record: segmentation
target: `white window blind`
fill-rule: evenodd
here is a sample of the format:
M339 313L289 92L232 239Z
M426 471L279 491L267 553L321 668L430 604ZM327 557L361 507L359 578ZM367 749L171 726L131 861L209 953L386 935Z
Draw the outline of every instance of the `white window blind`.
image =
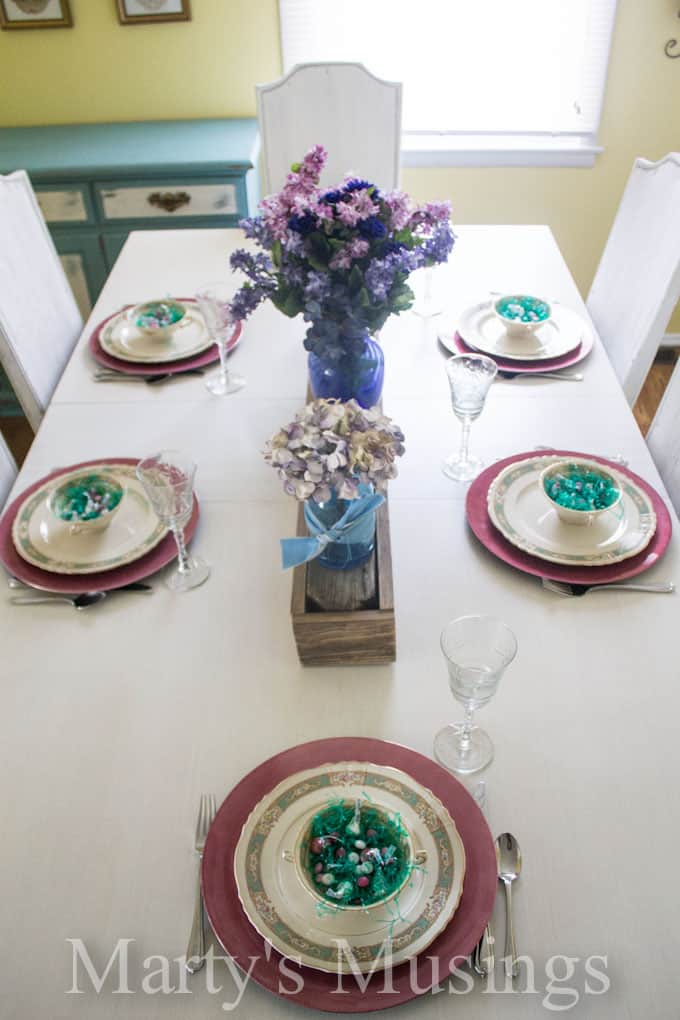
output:
M279 0L284 72L298 63L322 61L358 61L379 77L403 82L403 130L409 133L483 135L570 135L594 140L599 124L616 0L341 0Z

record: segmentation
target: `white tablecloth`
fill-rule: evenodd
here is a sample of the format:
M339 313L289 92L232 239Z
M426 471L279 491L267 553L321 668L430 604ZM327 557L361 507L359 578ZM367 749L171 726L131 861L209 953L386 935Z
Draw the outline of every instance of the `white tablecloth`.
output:
M196 456L202 515L194 545L214 566L210 582L185 596L174 596L159 583L152 597L119 594L86 614L59 605L18 609L1 600L0 802L3 808L0 868L1 1018L217 1017L239 993L226 968L218 972L223 992L212 994L200 974L180 994L177 964L172 965L173 994L144 994L144 959L155 954L177 959L185 949L192 913L196 860L191 848L199 794L211 790L221 799L243 774L271 754L309 738L371 734L431 753L433 732L460 713L451 697L437 639L445 622L474 611L501 615L517 633L519 652L482 719L496 746L496 760L486 772L491 829L514 831L523 849L524 868L515 898L518 947L535 963L534 991L491 994L477 980L470 994L428 996L401 1008L400 1017L524 1018L542 1016L571 1003L574 1017L669 1019L678 1015L675 843L680 836L674 784L680 770L676 720L680 706L676 597L611 592L568 601L542 591L540 583L495 561L471 536L464 515L465 488L445 480L438 465L459 440L434 324L405 313L382 331L386 362L385 409L407 433L407 453L390 493L398 649L396 664L378 668L305 669L298 664L289 618L290 575L280 570L278 539L293 534L296 510L259 454L265 439L303 404L306 384L303 325L263 306L247 325L231 364L249 380L246 389L224 400L209 395L201 378L187 378L155 389L139 384L96 384L85 341L95 323L125 303L170 293L189 295L203 282L227 273L227 251L240 243L239 231L133 233L110 276L19 477L17 491L55 466L106 455L142 456L161 447L179 446ZM472 432L472 449L490 461L540 444L622 456L655 486L661 483L600 343L583 367L585 382L499 381ZM462 227L449 266L436 272L453 312L492 290L532 290L587 314L547 227ZM82 939L100 974L120 939L129 939L129 994L117 994L117 966L97 995L81 963L77 977L84 994L71 994L73 955L71 939ZM249 984L234 1014L243 1018L303 1015L299 1007ZM663 561L646 577L680 581L677 536ZM586 959L604 956L609 989L586 973ZM496 933L502 952L503 910L498 895Z

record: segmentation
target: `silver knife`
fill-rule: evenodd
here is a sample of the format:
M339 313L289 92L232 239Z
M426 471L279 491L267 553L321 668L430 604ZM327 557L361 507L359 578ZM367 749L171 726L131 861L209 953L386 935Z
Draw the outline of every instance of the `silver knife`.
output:
M479 976L484 978L493 973L495 965L495 942L490 921L489 920L473 954L473 968ZM487 819L487 797L485 780L480 780L472 794L485 817Z

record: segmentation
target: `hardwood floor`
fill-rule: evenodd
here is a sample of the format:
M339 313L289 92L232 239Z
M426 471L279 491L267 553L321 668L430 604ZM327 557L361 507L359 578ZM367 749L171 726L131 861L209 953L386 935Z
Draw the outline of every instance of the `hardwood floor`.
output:
M33 431L25 418L21 417L0 417L0 430L18 465L20 467L28 452L34 437Z
M659 352L651 369L638 399L634 406L633 411L642 433L646 435L672 373L677 360L680 355L680 348L666 348Z
M668 348L660 351L651 369L641 393L633 409L634 415L644 436L647 432L680 353L680 348ZM0 429L13 454L18 465L21 466L33 440L33 433L27 421L21 417L0 418Z

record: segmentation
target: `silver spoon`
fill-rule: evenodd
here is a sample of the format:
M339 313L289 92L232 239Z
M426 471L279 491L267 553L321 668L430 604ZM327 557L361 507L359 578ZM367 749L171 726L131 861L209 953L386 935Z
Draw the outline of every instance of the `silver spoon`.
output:
M78 610L83 610L100 602L107 597L107 592L101 591L83 593L73 596L53 594L47 595L37 595L15 596L9 599L10 603L14 605L31 605L61 602L72 605Z
M498 878L504 883L506 898L506 925L505 960L506 976L517 977L519 972L513 922L511 885L519 876L521 869L521 854L518 842L512 834L506 832L496 838L496 850L498 866Z

